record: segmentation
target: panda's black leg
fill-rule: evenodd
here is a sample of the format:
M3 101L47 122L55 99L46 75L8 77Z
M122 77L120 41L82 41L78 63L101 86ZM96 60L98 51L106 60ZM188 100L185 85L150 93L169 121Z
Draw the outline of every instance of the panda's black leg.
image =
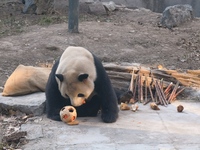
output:
M116 122L116 121L118 117L119 116L115 113L111 114L113 113L103 112L105 113L102 113L101 117L103 121L103 122L107 123L111 123Z
M113 102L113 105L113 106L108 107L105 106L104 108L102 105L101 116L102 120L107 123L111 123L116 121L118 117L118 107L116 106L114 106L115 105Z
M53 86L47 83L48 86L47 87L45 93L46 91L46 113L48 118L58 121L61 121L60 116L59 114L61 109L66 105L68 105L64 103L68 100L66 100L61 96L59 91L54 87L55 85Z
M60 116L60 111L64 106L71 105L69 99L65 99L59 94L61 93L52 92L52 93L47 92L46 95L47 98L46 103L46 109L47 117L53 120L60 121L61 121ZM59 92L58 90L57 92Z
M83 105L79 107L76 107L77 115L79 117L84 117L88 116L93 117L97 116L98 111L100 110L100 101L98 96L96 95L94 96L93 96L91 100L88 101Z
M61 109L62 109L62 107L67 106L60 101L55 99L55 98L55 97L50 98L48 98L48 100L46 102L46 109L47 117L53 120L60 121L61 121L60 116L59 114ZM54 98L53 100L52 98L53 98Z
M61 109L65 106L70 105L70 103L69 99L66 99L62 97L58 88L58 85L55 78L55 72L58 65L58 60L54 65L52 69L52 71L49 77L46 87L45 91L46 97L46 113L48 118L58 121L61 121L60 116L59 114Z
M115 122L117 120L118 116L119 109L118 108L118 102L116 94L112 86L109 78L100 60L94 55L93 54L95 63L97 74L97 78L95 82L95 90L99 97L101 102L101 117L104 122L109 123Z
M104 78L107 79L106 81L104 86L102 87L101 85L99 89L96 89L100 92L98 92L100 96L101 104L101 117L103 121L107 123L111 123L116 121L118 117L119 108L118 107L118 102L117 97L111 85L109 80L108 79L109 78Z

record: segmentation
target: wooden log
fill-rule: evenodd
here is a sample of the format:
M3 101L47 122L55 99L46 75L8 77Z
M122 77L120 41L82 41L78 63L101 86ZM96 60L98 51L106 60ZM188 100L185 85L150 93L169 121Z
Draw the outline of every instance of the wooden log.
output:
M168 100L168 102L171 102L178 88L179 84L179 82L177 82Z
M187 79L179 78L178 80L180 83L180 85L188 87L195 87L200 88L200 81L194 80L189 78ZM200 80L200 79L199 78L199 80Z
M134 90L134 70L132 73L131 80L129 88L129 90L133 92Z
M149 99L142 104L145 105L152 101L152 99Z
M152 69L142 66L141 68L139 64L125 63L119 64L109 63L105 63L103 64L109 76L114 87L118 89L122 89L124 91L129 89L131 78L132 77L134 78L133 83L135 84L130 87L136 90L132 92L135 93L135 99L138 92L137 82L137 77L140 71L140 82L142 86L140 89L144 89L145 93L143 93L145 97L145 101L146 101L146 87L145 89L146 84L145 81L147 76L147 82L149 87L148 90L150 93L150 89L155 91L155 82L153 82L152 78L153 76L154 80L159 80L163 79L163 89L166 89L170 85L170 90L169 88L167 92L164 92L167 99L169 99L171 93L168 93L174 90L175 84L169 85L171 84L169 83L175 83L179 82L181 87L182 86L187 88L188 87L192 87L190 88L196 90L196 88L200 88L200 70L189 70L188 69L186 73L179 72L176 70L169 70L165 69L161 70L157 69ZM154 96L154 101L156 101L157 97L158 96ZM181 92L189 93L185 92L188 90L184 90ZM152 90L152 95L154 94Z
M134 88L133 95L133 99L136 99L136 93L138 84L139 76L137 75L134 82Z
M111 63L110 64L108 63L103 63L104 68L109 71L110 70L118 72L126 72L131 73L133 69L136 70L138 70L138 66L135 66L130 64L126 66L127 65L119 65Z
M130 82L131 81L131 77L132 75L134 79L136 78L137 74L133 73L135 74L124 72L113 71L109 70L111 71L107 71L108 75L111 80L122 81ZM168 86L169 84L169 82L168 81L164 81L163 84L163 86L164 88ZM145 74L142 76L141 77L141 81L143 84L145 80L145 76L144 75L147 75ZM149 85L152 81L152 78L148 76L147 77L147 78ZM160 79L158 78L157 78L153 77L158 80Z
M186 79L192 79L196 81L198 81L200 78L195 76L191 74L181 73L172 73L171 76L175 77L177 79L181 78Z
M185 82L199 82L200 77L192 76L191 74L183 73L179 73L175 70L150 70L148 68L146 69L144 68L140 70L140 73L145 75L149 75L151 71L152 75L153 73L154 78L161 79L163 78L165 81L172 82L176 83L179 79L183 80ZM131 76L130 74L119 73L119 72L132 73L133 67L134 69L134 73L137 74L138 70L138 66L119 66L113 65L111 66L107 65L106 69L111 70L115 72L117 71L119 75L119 79L121 76L121 79L124 78L128 80L130 80ZM190 79L191 81L186 81L181 78L184 78L188 80ZM192 73L190 72L193 72L189 70L188 72ZM187 86L191 84L185 84ZM194 86L197 86L195 83ZM199 73L197 70L197 74ZM196 83L199 84L200 84L200 83ZM111 72L110 74L112 74ZM118 77L117 75L116 77ZM193 80L191 80L192 78Z
M167 72L164 73L163 71L159 70L144 70L144 69L140 71L142 74L150 76L150 74L154 76L152 77L159 79L159 80L162 79L166 81L175 82L177 82L177 79L173 77L169 74L165 73ZM135 70L135 74L137 71L138 70Z
M157 82L159 81L156 81L158 88L159 91L164 105L167 106L168 104L168 103L163 90L162 83L163 82L162 80L160 81L161 83Z
M147 92L148 83L147 76L145 76L145 102L147 102L147 95L148 93L147 94L148 90Z
M174 101L174 100L179 94L185 90L185 86L184 88L179 88L181 89L177 91L172 98L171 102L172 101Z
M176 70L169 70L163 69L165 70L157 69L153 69L164 74L172 75L170 74L174 73L178 73L178 71Z
M156 79L155 84L155 86L156 92L158 96L158 99L161 105L165 105L166 106L164 102L163 98L159 89L159 87Z
M186 73L196 76L198 76L199 78L200 74L200 70L187 70Z
M168 94L171 89L171 88L173 84L172 81L165 90L164 93L165 95Z
M155 101L152 91L151 86L151 85L148 86L151 98L154 103Z
M140 84L139 82L140 86L140 102L143 103L144 102L143 93L143 88L144 84L143 86L143 81L141 80L142 76L140 76Z
M125 82L117 80L111 80L111 84L112 84L114 88L119 90L126 91L128 90L130 82L129 84L129 82Z
M159 104L159 102L157 93L156 91L154 95L155 101L156 102L154 103Z
M116 79L120 80L129 81L130 83L131 78L131 74L130 73L118 72L111 71L107 71L107 73L110 79Z
M200 88L200 78L190 78L190 77L189 75L187 79L186 77L184 78L179 77L175 80L170 78L169 80L166 80L166 77L165 79L163 78L165 81L163 81L163 88L167 87L168 86L170 82L175 81L174 83L176 83L178 80L180 83L180 85L188 87L195 87ZM131 79L131 74L121 73L115 72L111 72L113 73L108 72L108 74L111 80L114 79L119 80L130 81ZM142 82L144 82L145 78L145 76L142 76L141 79ZM146 77L148 78L148 82L151 83L152 81L150 77ZM136 76L138 75L136 74L134 74L134 79L135 77ZM153 77L158 80L160 79L158 78L157 78ZM118 73L120 75L117 75ZM114 75L115 73L116 75Z
M138 75L138 84L137 82L138 88L138 101L141 102L141 77L142 76Z

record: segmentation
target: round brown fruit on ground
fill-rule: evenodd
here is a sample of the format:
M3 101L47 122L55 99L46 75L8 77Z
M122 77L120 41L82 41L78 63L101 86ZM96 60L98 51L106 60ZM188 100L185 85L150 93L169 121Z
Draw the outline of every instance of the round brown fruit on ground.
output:
M177 110L178 112L182 112L184 108L182 105L178 105L180 106L177 106Z

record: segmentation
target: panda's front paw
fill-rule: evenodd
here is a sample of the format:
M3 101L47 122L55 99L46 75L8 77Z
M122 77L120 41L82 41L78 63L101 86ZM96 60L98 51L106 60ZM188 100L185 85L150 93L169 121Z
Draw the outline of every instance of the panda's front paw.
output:
M116 121L118 117L118 113L102 113L101 117L104 122L107 123L111 123L116 122Z

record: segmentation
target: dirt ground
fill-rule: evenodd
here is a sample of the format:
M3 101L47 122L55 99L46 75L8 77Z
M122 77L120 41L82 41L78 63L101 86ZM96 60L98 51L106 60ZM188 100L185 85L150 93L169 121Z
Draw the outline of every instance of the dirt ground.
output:
M175 28L172 31L166 28L159 27L159 22L162 14L152 12L148 10L144 9L127 10L127 9L115 11L105 16L96 16L88 14L80 14L79 27L79 34L72 34L67 32L67 15L63 14L43 15L21 14L22 5L18 4L9 3L6 5L2 5L0 11L0 81L0 85L2 88L7 78L19 64L38 66L39 64L48 62L51 63L62 54L63 50L69 45L82 46L90 50L105 62L131 62L140 63L151 67L155 67L161 65L169 69L177 69L181 70L192 69L199 69L200 57L200 19L196 18L191 22Z

